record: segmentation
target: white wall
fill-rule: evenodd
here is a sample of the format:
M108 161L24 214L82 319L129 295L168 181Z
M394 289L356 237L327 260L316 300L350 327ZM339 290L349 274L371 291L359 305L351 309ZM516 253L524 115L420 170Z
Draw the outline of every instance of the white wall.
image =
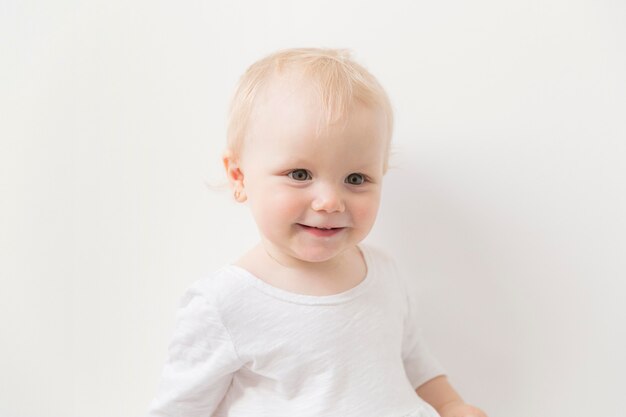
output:
M617 0L469 1L430 2L296 1L2 1L0 8L0 279L0 417L82 417L139 416L146 411L161 371L179 297L192 280L232 260L257 240L256 229L245 207L232 203L229 192L209 192L203 181L220 182L227 102L238 77L250 63L277 48L299 46L347 47L386 85L397 112L395 168L387 174L380 216L368 240L395 251L402 269L412 272L430 346L449 371L450 379L466 400L484 408L491 417L623 416L626 333L626 306L618 301L626 289L626 167L626 54L625 3Z

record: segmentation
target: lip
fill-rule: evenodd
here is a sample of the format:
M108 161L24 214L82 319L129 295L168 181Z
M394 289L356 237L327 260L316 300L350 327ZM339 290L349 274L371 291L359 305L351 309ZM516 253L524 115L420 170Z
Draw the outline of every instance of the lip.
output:
M333 236L339 233L346 228L343 227L333 228L329 230L325 230L315 227L300 224L297 225L306 232L319 237L328 237Z

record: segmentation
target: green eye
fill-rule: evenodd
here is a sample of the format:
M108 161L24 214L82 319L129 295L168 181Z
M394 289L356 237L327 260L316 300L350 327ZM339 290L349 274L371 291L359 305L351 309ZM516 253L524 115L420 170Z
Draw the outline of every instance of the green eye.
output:
M287 174L289 177L297 181L304 181L308 179L310 177L308 172L306 170L302 169L295 169Z
M365 179L363 175L361 174L356 173L352 173L346 178L346 182L347 182L352 185L360 185L364 183Z

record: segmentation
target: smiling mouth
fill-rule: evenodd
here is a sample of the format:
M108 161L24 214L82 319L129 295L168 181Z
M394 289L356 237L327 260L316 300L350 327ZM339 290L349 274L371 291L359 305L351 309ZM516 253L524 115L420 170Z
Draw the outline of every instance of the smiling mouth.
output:
M327 229L314 227L301 224L298 224L304 232L312 236L319 238L330 238L337 235L341 234L345 227L332 228Z
M343 229L343 227L329 228L323 228L311 226L306 225L302 224L297 224L305 228L309 229L326 230L336 230Z

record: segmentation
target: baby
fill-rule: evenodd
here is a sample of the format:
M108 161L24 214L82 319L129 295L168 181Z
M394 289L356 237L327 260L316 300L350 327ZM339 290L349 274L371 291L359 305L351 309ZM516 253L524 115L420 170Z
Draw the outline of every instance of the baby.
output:
M227 147L222 160L236 201L247 204L258 227L260 242L236 261L195 282L182 297L167 360L157 393L150 407L149 417L281 417L486 417L482 411L463 402L422 340L414 303L403 278L390 255L376 246L361 243L373 226L380 203L383 179L387 171L393 121L392 109L385 91L373 76L341 50L311 49L282 50L253 64L242 77L231 107Z

